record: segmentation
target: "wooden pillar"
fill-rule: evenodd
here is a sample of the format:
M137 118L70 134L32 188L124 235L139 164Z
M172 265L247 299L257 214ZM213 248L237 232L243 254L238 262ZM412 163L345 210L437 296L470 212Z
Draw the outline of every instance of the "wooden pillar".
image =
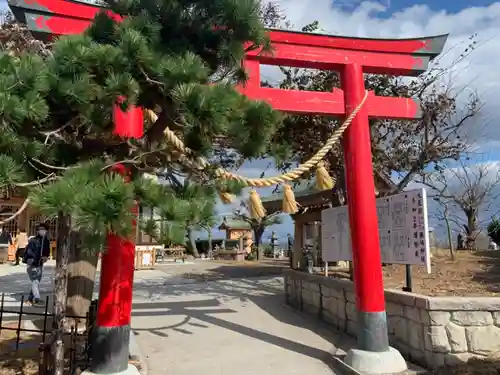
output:
M301 267L302 256L303 236L303 220L301 215L296 215L293 217L294 221L294 239L292 259L292 268L296 269Z
M320 227L321 223L320 221L314 221L314 231L313 229L314 237L314 244L313 249L314 265L317 266L322 266L322 264L319 264L319 260L321 253L320 251L321 247Z
M19 215L18 220L18 226L20 233L21 231L28 232L29 228L28 227L29 222L28 219L28 213L30 208L28 204L28 207Z
M358 338L358 349L371 352L387 352L389 348L385 302L377 217L372 161L370 133L367 108L361 108L344 135L343 140L346 184L351 242L354 279L356 299ZM365 88L363 67L357 64L347 64L341 72L341 81L345 98L346 114L351 112L362 101L365 94Z

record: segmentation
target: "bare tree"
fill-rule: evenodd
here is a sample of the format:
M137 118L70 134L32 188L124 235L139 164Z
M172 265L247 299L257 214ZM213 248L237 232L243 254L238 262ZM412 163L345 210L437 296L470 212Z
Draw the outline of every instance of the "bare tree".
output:
M455 258L455 252L453 244L452 226L452 222L450 220L450 206L443 200L442 200L440 196L434 196L434 200L439 206L438 211L433 214L434 218L438 220L438 223L443 222L446 230L448 245L449 250L451 259L454 260Z
M473 250L476 246L476 239L488 219L497 214L495 204L500 194L500 171L496 165L485 163L471 165L467 159L460 159L458 167L450 168L440 168L437 172L427 175L423 183L432 188L434 194L434 200L438 202L446 219L457 227L465 229L466 237L466 247Z
M35 39L29 31L27 26L16 21L11 12L5 10L0 12L0 50L14 56L19 56L27 52L39 55L43 57L51 55L50 44L47 44L42 41Z

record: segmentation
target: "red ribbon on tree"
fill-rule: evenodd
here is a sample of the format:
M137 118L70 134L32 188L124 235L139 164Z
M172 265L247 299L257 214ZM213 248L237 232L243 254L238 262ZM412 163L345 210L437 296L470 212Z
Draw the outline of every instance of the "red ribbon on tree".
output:
M123 111L119 105L124 101L124 98L119 98L118 101L119 103L114 105L113 112L113 116L115 128L114 129L114 134L124 138L141 138L144 133L144 114L142 108L130 105L127 111Z

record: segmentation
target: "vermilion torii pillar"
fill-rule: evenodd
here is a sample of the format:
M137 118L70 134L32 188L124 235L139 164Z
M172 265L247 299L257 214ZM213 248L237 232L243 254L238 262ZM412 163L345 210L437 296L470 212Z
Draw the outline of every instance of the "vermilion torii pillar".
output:
M399 39L395 40L352 38L274 30L269 31L274 50L273 55L260 55L258 50L249 52L245 60L245 66L249 73L249 81L241 91L250 98L269 102L275 109L296 114L311 114L346 117L361 101L365 92L364 73L414 76L426 70L430 61L442 52L447 35L414 39ZM375 200L369 123L368 118L387 118L414 119L420 116L420 104L409 98L379 97L370 92L367 101L346 132L343 140L349 215L354 267L354 277L358 315L358 347L347 354L346 361L356 369L372 373L391 373L406 370L406 364L398 352L389 347ZM89 4L92 0L73 2L65 0L7 0L19 20L25 22L32 31L46 36L79 33L87 28L91 20L101 8ZM331 92L314 92L265 88L260 86L260 64L340 71L342 87Z
M352 38L272 30L270 34L274 49L272 55L261 55L259 49L248 53L245 62L250 78L243 91L249 98L267 101L276 109L291 113L339 116L346 117L362 100L365 94L364 73L415 76L427 69L429 62L442 51L447 35L416 39L401 39L397 40ZM406 364L399 352L389 347L380 250L369 124L369 118L387 118L414 119L420 117L420 106L414 99L375 96L371 91L366 102L347 130L343 139L347 194L356 298L358 337L357 349L350 350L345 360L354 368L363 372L375 374L395 373L406 370ZM332 93L276 89L260 87L260 64L339 71L342 89L335 89Z

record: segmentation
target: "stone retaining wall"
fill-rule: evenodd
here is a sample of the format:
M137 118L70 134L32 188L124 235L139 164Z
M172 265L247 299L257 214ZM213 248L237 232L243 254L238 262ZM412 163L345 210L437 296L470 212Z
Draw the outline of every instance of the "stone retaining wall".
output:
M385 294L390 344L395 347L409 360L429 368L466 361L473 356L486 356L500 351L500 298L494 297L431 297L394 290L386 290ZM332 325L337 329L352 336L356 336L356 314L354 288L352 281L322 277L288 269L285 273L285 291L288 304L317 317Z

